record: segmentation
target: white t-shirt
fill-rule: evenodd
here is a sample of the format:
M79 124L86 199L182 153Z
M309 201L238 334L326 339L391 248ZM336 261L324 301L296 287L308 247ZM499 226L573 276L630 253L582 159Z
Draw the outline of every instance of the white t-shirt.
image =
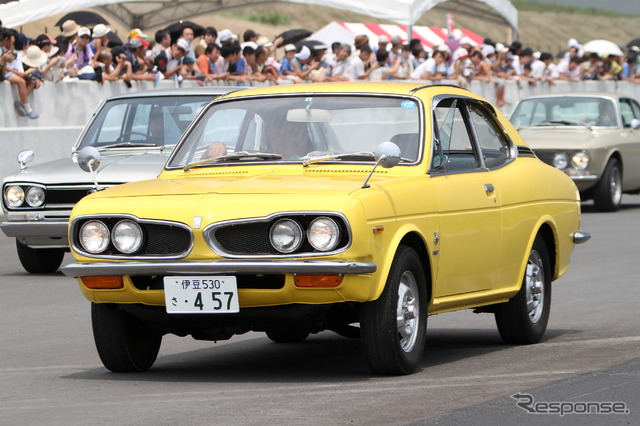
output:
M569 66L570 62L563 61L557 65L553 71L552 76L553 78L557 78L561 76L568 78L574 78L580 76L580 67L577 67L572 71L569 70Z
M426 72L430 72L431 76L435 76L437 69L437 65L434 58L430 58L426 60L416 68L414 70L411 74L411 79L418 79L416 80L422 79L422 77Z
M361 76L365 75L365 64L363 60L358 56L351 60L350 78L353 82L359 80Z

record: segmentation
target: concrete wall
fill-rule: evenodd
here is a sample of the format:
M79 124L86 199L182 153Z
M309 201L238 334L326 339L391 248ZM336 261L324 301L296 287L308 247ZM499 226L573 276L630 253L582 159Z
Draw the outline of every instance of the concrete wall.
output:
M7 82L0 83L0 178L16 171L19 167L16 159L19 152L25 149L32 149L36 153L32 165L69 155L72 147L81 131L95 109L105 97L134 91L155 90L151 82L135 82L131 90L122 82L106 83L102 85L92 81L73 81L58 83L46 82L31 95L30 103L40 117L36 120L18 116L14 108L17 92L14 86ZM618 92L640 100L640 84L624 82L602 81L569 82L559 81L551 86L545 83L533 86L515 81L507 81L505 89L505 100L510 104L502 110L508 116L514 106L521 99L532 94L554 92ZM468 88L495 104L496 86L473 81ZM157 89L169 89L175 87L173 81L161 81ZM184 81L183 85L197 86L194 81Z

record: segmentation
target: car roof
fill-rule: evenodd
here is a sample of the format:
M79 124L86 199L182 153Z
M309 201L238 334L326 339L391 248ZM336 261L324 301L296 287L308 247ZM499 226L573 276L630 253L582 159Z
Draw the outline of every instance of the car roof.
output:
M231 92L244 89L243 87L233 86L210 86L208 87L180 88L176 89L165 89L141 91L111 96L106 101L121 99L152 97L190 96L208 96L206 95L217 96Z
M425 85L424 83L392 82L333 82L331 83L312 83L271 86L244 90L240 93L234 93L226 96L226 98L233 98L237 97L288 94L320 93L357 94L367 94L412 95L419 91L424 95L433 96L441 94L460 94L476 98L478 96L457 86L447 85Z
M630 96L617 93L601 92L558 92L556 93L550 93L538 94L532 95L522 99L523 100L541 98L566 97L592 97L611 98L615 99L626 98L634 98Z

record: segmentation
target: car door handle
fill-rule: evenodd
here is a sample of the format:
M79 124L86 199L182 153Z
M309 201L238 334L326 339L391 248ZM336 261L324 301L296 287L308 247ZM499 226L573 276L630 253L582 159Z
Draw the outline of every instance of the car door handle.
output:
M485 184L484 187L486 193L489 193L494 191L495 189L493 185L491 184Z

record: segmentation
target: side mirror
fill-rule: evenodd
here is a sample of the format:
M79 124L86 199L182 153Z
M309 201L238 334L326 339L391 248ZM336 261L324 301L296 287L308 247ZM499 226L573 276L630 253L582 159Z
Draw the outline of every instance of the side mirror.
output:
M640 120L634 118L631 122L631 127L633 130L637 130L640 129Z
M95 172L99 167L101 158L99 151L95 147L88 146L79 151L77 161L79 166L83 171L91 173L94 183L96 191L100 190L96 177Z
M34 151L30 150L25 150L18 153L17 160L19 162L21 170L23 170L27 168L26 163L31 162L34 158Z
M377 162L367 177L362 187L363 189L370 187L368 183L369 179L379 164L384 168L391 168L397 165L401 158L401 149L394 143L389 141L379 144L376 148L374 154Z
M374 152L376 159L383 168L391 168L396 166L399 162L401 158L401 150L395 143L391 142L383 142L377 146L375 152Z

